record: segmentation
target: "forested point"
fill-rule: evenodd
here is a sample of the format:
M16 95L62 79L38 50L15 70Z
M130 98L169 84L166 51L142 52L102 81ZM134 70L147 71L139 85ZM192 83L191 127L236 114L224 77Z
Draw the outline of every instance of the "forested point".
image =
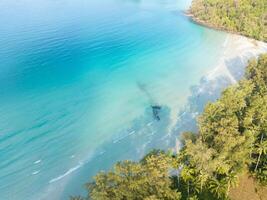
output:
M72 200L179 200L223 200L230 199L230 191L238 185L241 177L245 174L249 177L253 178L259 185L267 185L267 54L260 56L258 60L251 60L246 69L245 77L235 85L228 88L222 93L220 98L216 102L207 104L204 111L199 118L198 122L199 132L195 133L188 132L183 134L181 138L183 146L181 150L176 154L166 152L159 150L155 150L146 155L140 162L128 161L118 162L110 172L101 172L94 177L94 181L86 184L86 188L88 192L88 197L71 197Z
M241 34L258 40L267 41L267 0L193 0L191 7L190 12L193 16L194 20L198 22L203 23L212 27L224 30Z

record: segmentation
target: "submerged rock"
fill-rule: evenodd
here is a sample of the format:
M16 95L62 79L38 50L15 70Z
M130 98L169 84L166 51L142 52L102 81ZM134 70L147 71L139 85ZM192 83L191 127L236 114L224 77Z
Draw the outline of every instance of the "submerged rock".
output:
M155 106L151 106L154 118L159 121L160 120L159 113L160 109L161 111L161 106L153 105Z

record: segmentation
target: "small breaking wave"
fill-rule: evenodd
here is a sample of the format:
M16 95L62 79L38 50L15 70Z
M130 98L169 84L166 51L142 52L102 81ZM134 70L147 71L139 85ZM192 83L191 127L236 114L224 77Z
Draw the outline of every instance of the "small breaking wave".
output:
M113 142L114 144L124 139L129 136L133 135L136 131L134 130L125 135L113 140Z
M131 135L135 133L135 131L132 131L128 134Z
M153 123L154 122L151 122L147 123L147 126L151 126Z
M32 175L35 175L39 173L41 171L38 170L33 172L32 171Z
M58 181L67 176L78 169L83 166L83 162L81 162L76 166L74 167L69 169L68 171L61 175L57 177L50 180L49 183L57 182Z
M98 156L99 156L103 155L106 151L104 150L100 152L99 152Z
M41 160L37 160L33 163L36 164L37 164L41 162L43 160L39 159Z

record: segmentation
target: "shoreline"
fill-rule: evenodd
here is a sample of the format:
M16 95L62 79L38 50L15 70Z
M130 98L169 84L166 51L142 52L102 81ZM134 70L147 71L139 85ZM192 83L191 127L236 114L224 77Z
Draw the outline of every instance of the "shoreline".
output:
M220 58L215 68L210 71L205 77L208 80L214 80L218 78L223 76L229 79L229 84L235 83L239 80L243 78L246 66L248 65L250 59L257 58L260 54L267 53L267 43L260 41L255 40L244 36L230 33L227 33L226 39L222 47L224 49Z
M184 11L184 15L193 23L211 29L224 32L227 34L226 39L222 47L224 48L223 53L220 58L215 68L208 72L209 73L202 78L215 79L219 76L226 75L226 77L230 78L232 83L234 83L242 78L244 74L243 74L246 67L250 59L257 58L260 54L267 53L267 42L263 41L260 41L245 35L241 33L227 30L223 27L219 27L199 19L193 15L189 8L188 10ZM234 70L240 70L231 73L230 68L238 68Z
M222 52L216 64L208 71L201 77L198 84L193 86L194 88L191 92L191 94L188 98L184 109L177 112L178 119L176 120L176 124L174 128L174 135L189 130L184 130L182 126L188 127L192 127L192 124L196 123L196 119L199 114L202 113L207 103L215 101L220 97L222 91L229 86L236 83L244 77L245 70L250 60L254 58L256 59L260 55L267 52L267 42L260 41L241 35L235 33L231 33L226 31L226 37L224 43L217 48L222 48ZM176 139L175 145L172 149L178 153L180 148L180 141ZM213 27L209 27L204 24L198 24L214 30L223 31ZM185 13L192 23L196 23L192 18ZM195 108L194 104L198 101L199 106ZM196 129L191 131L197 131Z
M232 31L222 26L218 26L214 24L212 24L200 19L192 14L189 7L189 9L183 12L186 17L193 23L197 25L203 26L214 30L221 31L227 33L241 36L246 37L252 40L262 42L267 43L267 41L263 41L255 39L247 35L240 33L242 32Z
M198 25L206 27L211 29L225 32L234 34L238 34L236 32L232 31L230 31L226 29L223 27L219 27L209 23L205 22L205 21L198 18L193 15L190 11L190 9L186 11L185 10L184 14L187 18L188 17L191 22Z

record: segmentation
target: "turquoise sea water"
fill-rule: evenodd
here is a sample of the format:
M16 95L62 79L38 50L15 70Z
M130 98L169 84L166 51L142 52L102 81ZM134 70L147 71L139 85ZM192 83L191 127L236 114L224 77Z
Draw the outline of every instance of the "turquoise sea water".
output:
M39 199L65 199L71 194L83 192L82 184L98 171L109 168L117 159L137 159L150 149L157 147L166 148L175 144L168 136L172 133L172 125L180 108L184 106L189 95L191 86L197 84L201 77L215 65L221 53L222 45L225 39L225 34L201 27L191 22L182 12L190 4L189 0L48 0L1 0L0 5L0 170L0 199L10 200ZM154 120L150 105L161 104L160 121Z

